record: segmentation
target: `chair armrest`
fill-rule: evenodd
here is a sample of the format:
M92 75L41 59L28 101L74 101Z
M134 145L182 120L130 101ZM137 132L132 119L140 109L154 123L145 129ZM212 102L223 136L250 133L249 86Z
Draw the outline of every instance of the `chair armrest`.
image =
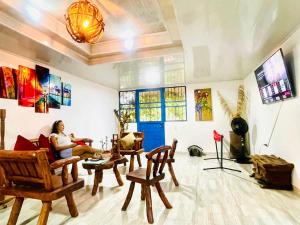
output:
M79 156L74 156L69 158L63 159L61 159L54 162L50 164L50 168L53 169L55 169L63 167L63 166L71 164L76 163L81 160Z
M43 150L47 152L49 152L49 149L47 148L39 148L39 150Z
M94 140L90 139L83 142L88 143L89 146L92 146L93 141Z
M152 160L153 155L157 154L159 152L163 152L168 151L172 149L171 146L163 146L159 147L151 151L146 154L146 158L149 160Z

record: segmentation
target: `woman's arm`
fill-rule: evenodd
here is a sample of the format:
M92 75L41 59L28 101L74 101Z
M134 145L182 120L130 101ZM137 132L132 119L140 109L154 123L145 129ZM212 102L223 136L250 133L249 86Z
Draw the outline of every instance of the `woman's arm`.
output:
M59 146L57 141L57 137L53 136L52 135L50 139L51 143L52 144L56 151L61 151L66 149L73 148L78 145L75 143L73 143L69 145Z
M93 141L89 138L75 138L74 134L73 133L69 135L72 142L83 141L84 142L88 142Z

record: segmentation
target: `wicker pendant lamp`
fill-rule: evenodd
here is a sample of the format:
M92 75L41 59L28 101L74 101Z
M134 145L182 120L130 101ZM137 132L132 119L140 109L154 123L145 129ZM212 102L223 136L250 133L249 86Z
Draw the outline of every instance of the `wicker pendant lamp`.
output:
M98 8L87 0L80 0L73 3L69 6L65 15L66 22L66 26L67 30L71 36L76 42L83 43L94 43L98 42L103 35L104 31L104 25L103 18Z

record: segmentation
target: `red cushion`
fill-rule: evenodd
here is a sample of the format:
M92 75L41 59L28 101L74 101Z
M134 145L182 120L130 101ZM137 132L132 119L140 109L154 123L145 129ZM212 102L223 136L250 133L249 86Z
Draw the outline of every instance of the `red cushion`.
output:
M80 145L85 145L87 144L83 141L72 141L72 142L77 144Z
M19 151L36 150L40 149L39 148L27 139L20 135L19 136L18 134L16 143L14 149L14 150Z
M42 134L41 133L38 140L39 142L39 148L47 148L49 151L48 150L47 155L49 163L51 163L55 161L55 156L53 152L52 146L49 141L49 139Z

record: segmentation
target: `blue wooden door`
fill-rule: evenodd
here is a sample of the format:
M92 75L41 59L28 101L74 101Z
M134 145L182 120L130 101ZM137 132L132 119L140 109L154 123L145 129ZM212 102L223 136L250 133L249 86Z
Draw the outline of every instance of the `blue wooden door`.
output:
M141 90L137 91L137 125L138 131L143 132L145 137L144 142L144 147L145 151L150 151L155 148L165 144L165 130L164 123L165 119L164 110L163 103L164 105L163 96L164 96L163 89L153 89L149 90Z

